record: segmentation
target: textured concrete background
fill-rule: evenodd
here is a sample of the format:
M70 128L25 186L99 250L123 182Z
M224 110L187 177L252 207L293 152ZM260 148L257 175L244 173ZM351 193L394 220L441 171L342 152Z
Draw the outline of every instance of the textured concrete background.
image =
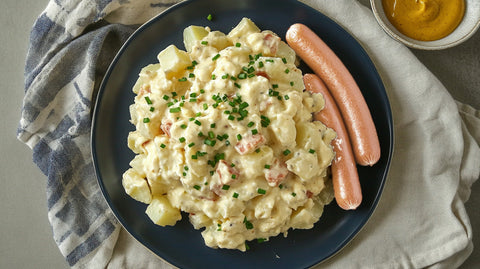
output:
M47 218L45 189L46 185L46 178L32 162L31 150L15 139L23 95L23 71L30 30L36 18L46 6L47 0L36 1L26 0L4 0L0 12L0 22L3 28L0 34L1 48L0 52L1 66L0 78L2 95L0 99L1 123L0 149L2 153L0 164L1 199L0 208L0 268L67 268L67 265L52 239L52 233ZM454 48L436 52L424 51L413 51L422 62L441 80L456 100L469 104L480 109L480 31L466 43ZM477 248L461 268L480 268L480 213L478 209L480 205L480 183L478 182L473 186L471 198L467 203L467 208L474 230L474 241ZM369 5L369 0L360 0L365 5Z

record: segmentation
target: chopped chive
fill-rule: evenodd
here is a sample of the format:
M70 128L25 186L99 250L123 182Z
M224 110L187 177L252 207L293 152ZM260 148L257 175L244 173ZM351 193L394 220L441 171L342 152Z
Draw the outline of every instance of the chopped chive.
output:
M234 174L232 174L231 177L232 179L236 179L236 175Z
M187 127L187 125L183 124L180 126L182 129L186 129Z
M248 67L247 73L249 73L249 74L254 72L255 70L255 69L252 65L249 69Z
M289 69L285 69L284 73L285 72L287 74L291 71Z
M210 128L215 128L216 126L215 122L214 124L213 122L210 126Z
M266 190L259 188L257 189L257 193L262 194L266 194Z
M233 115L229 115L228 118L228 120L235 120L235 117Z
M261 60L258 64L259 69L260 68L264 67L264 64Z
M229 78L234 81L238 80L237 79L236 77L232 76Z
M216 140L205 139L204 142L204 144L208 145L213 147L216 143Z
M261 123L262 127L268 127L268 126L270 123L270 119L268 117L261 115Z
M214 133L211 131L208 132L208 136L210 139L214 139L215 137Z
M242 140L242 138L241 134L237 134L237 136L236 136L238 141Z
M225 143L226 146L229 146L230 145L230 141L228 140L226 140Z
M204 89L200 89L200 93L203 94L205 93L205 90Z
M284 98L285 100L289 100L289 96L287 95L285 95Z
M257 148L255 151L255 153L259 153L260 152L260 148Z
M145 96L145 101L146 99L147 104L151 105L152 103L152 102L148 96Z
M281 189L283 189L284 185L283 187L283 184L279 184L281 185L277 186Z
M199 137L203 137L205 135L201 132L199 132L198 135Z
M240 73L237 77L240 79L246 79L247 78L247 74L245 73Z
M310 149L309 152L309 153L314 154L315 152L315 150L314 149Z
M190 156L192 157L190 158L194 159L198 159L198 155L195 154Z
M195 120L194 123L199 126L201 126L201 122L197 120Z
M230 76L228 74L224 74L223 76L222 74L222 79L226 79Z
M214 74L212 74L211 79L214 80L216 79L216 75Z
M177 95L177 93L175 92L171 92L172 96L172 97L176 97Z
M245 248L247 251L251 249L250 248L248 244L247 243L246 241L245 243Z
M150 119L148 118L144 118L143 121L145 123L149 123L150 121Z
M291 86L294 86L294 82L292 80L290 83Z
M210 13L207 17L207 20L212 21L213 17Z
M238 88L241 88L241 85L237 83L234 83L234 86Z
M203 114L201 112L197 112L195 115L197 117L199 117Z
M275 89L279 87L278 84L272 84L272 88Z
M184 137L180 137L179 140L180 144L181 143L185 142L186 139Z
M220 160L224 160L225 158L225 153L217 153L214 158L216 162L217 161L218 162Z
M287 156L287 155L291 153L292 152L288 149L287 148L284 152L283 150L283 155Z
M208 104L206 103L203 104L203 109L206 110L208 109Z
M253 129L251 132L253 136L254 135L258 134L258 130L257 129Z
M232 196L234 198L238 198L239 194L235 192L234 192Z
M188 166L184 166L184 170L187 171L189 170Z
M168 102L167 105L167 107L173 106L175 104L172 102Z
M232 167L235 167L235 164L233 163L232 162L230 166Z
M184 82L187 81L187 78L185 77L183 77L177 80L180 82Z
M202 41L201 44L204 45L208 45L208 42L206 41Z
M160 146L161 148L165 148L166 146L166 145L162 143Z
M282 58L283 63L287 64L285 63L287 63L287 59L286 58Z
M237 47L241 47L241 44L237 42L235 45Z
M213 61L217 60L220 56L220 54L216 54L212 59L212 61Z
M194 146L196 144L193 142L189 144L188 143L188 147L190 147L190 148Z
M153 112L155 108L154 107L150 107L150 111Z
M265 61L267 62L274 63L274 60L272 59L266 59Z
M240 104L239 107L241 109L243 109L249 106L250 105L246 102L244 102Z
M201 188L201 186L197 185L192 186L197 190L200 190Z
M168 95L164 95L163 98L164 100L168 100L169 98L169 96ZM147 98L147 97L146 96L146 98ZM147 102L148 104L148 101Z
M290 194L294 197L297 195L295 194L297 193L293 192Z
M251 121L251 123L250 121L247 125L247 127L252 127L255 123Z
M266 169L270 169L271 167L271 165L265 164L264 168Z
M188 174L185 172L182 173L184 177L185 176Z
M216 139L217 137L217 140L221 141L225 138L221 137L223 136L217 135Z
M253 229L253 225L250 221L249 222L245 216L243 223L244 222L245 225L247 229Z
M181 111L181 108L180 107L176 107L174 108L170 108L169 112L172 113L177 113Z
M231 187L230 186L226 184L222 186L222 187L223 190L227 190Z
M213 176L215 172L216 171L211 171L209 172L211 176Z

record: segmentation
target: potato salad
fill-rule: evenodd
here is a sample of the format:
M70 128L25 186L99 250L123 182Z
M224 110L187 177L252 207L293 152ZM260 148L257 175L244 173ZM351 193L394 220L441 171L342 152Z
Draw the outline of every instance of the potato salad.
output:
M248 250L247 241L257 240L262 242L280 234L287 236L289 229L310 229L322 214L324 206L333 200L332 184L327 172L335 154L330 144L336 133L319 121L312 121L312 114L322 109L324 104L323 95L306 92L294 51L273 32L259 29L250 19L244 18L227 34L206 27L190 26L184 30L184 51L171 44L158 54L159 63L148 65L142 69L132 91L137 95L130 108L131 122L137 128L128 135L128 146L136 155L130 163L131 168L124 173L122 183L127 194L138 201L148 204L146 213L153 222L161 226L172 225L187 216L195 229L200 229L206 245L213 248Z

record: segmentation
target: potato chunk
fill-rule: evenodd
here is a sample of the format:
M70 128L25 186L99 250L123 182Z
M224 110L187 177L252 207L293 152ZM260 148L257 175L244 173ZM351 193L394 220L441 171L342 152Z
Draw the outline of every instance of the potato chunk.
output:
M201 40L206 36L208 35L208 32L204 27L192 25L184 29L183 36L184 44L187 51L187 52L191 52L193 47L197 41Z
M239 39L243 37L245 37L252 33L259 33L260 29L256 26L254 22L247 18L243 18L236 27L231 30L227 36L233 39Z
M187 66L191 65L191 59L189 55L186 51L180 50L174 45L170 45L159 53L157 57L160 63L161 67L164 71L167 77L171 77L180 71L184 71Z
M147 204L151 202L152 198L151 192L147 182L145 178L141 177L133 168L129 168L123 175L122 184L127 194L136 200Z
M153 222L158 225L163 226L173 226L179 220L181 220L181 215L179 209L173 207L166 196L154 196L151 202L147 208L146 213Z

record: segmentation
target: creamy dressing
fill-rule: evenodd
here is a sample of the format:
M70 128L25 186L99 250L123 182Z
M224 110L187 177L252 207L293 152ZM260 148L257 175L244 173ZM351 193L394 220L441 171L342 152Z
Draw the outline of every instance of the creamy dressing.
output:
M207 36L197 42L189 54L192 65L179 72L166 74L159 64L149 65L142 70L133 91L137 94L131 109L131 120L137 129L129 134L128 145L137 155L124 176L123 184L128 194L138 200L148 204L158 196L166 196L169 203L166 207L189 213L189 218L195 229L204 229L201 233L208 247L246 250L246 241L257 239L266 240L281 233L285 235L289 229L309 229L319 219L325 205L334 198L327 170L335 156L330 143L336 134L320 122L312 122L312 113L324 108L322 95L305 92L301 72L292 60L277 54L279 46L285 51L285 44L271 31L238 32L243 31L237 27L228 35L215 31L210 31ZM148 185L145 191L140 190L146 181Z

